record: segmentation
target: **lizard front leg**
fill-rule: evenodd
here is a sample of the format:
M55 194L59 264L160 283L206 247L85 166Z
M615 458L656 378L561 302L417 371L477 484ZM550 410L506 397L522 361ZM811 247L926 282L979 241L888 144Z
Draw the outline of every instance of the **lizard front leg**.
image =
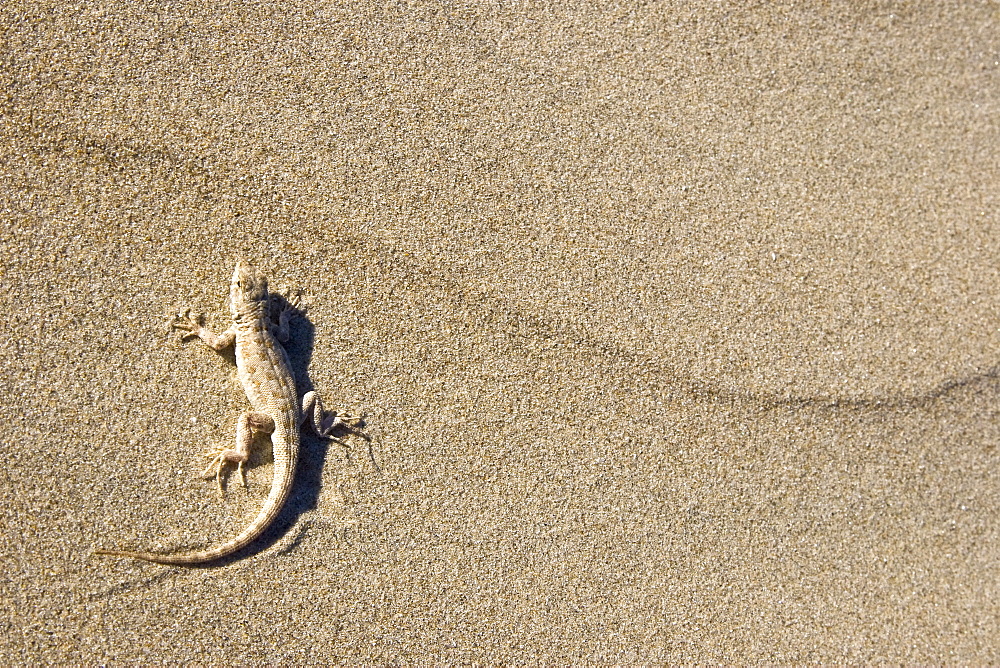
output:
M277 340L284 345L290 338L290 321L293 316L304 315L306 308L300 305L301 299L301 293L295 293L289 292L288 294L280 293L270 293L268 302L270 330Z
M236 326L232 326L219 335L204 327L204 316L200 314L192 314L190 308L176 316L172 326L177 329L182 330L182 339L192 336L197 336L207 345L215 350L220 351L234 344L236 333Z
M244 413L238 418L236 426L236 439L235 448L222 448L217 451L209 451L204 454L213 459L202 475L209 476L213 470L221 497L222 493L221 472L226 463L236 463L238 472L245 488L247 485L243 465L249 458L250 448L256 433L270 434L274 432L275 426L274 420L269 416L263 413L249 411Z

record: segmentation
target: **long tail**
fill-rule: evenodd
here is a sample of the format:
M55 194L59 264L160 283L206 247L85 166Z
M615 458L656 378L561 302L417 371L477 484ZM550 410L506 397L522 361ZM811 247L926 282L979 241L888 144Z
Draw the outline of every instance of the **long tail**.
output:
M94 550L93 554L111 556L128 557L161 564L187 566L202 564L220 559L230 555L247 546L262 534L279 513L288 495L290 486L276 479L272 484L270 493L257 517L236 537L216 547L207 550L177 554L161 554L149 552L139 552L116 550Z

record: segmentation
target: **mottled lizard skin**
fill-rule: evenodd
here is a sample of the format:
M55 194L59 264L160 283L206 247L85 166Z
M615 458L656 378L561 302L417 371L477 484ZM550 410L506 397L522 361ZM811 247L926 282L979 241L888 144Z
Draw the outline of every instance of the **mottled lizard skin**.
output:
M353 423L359 419L325 412L318 396L313 392L306 393L300 410L294 379L281 341L287 339L289 318L296 308L285 299L275 321L272 314L274 300L269 293L266 279L241 259L236 265L230 289L230 308L234 322L224 333L216 334L204 328L202 316L184 312L173 324L187 336L197 336L213 349L220 350L234 344L238 376L253 409L239 416L236 428L236 446L208 454L214 458L206 472L213 471L220 482L221 469L228 463L236 463L241 476L256 432L269 433L273 450L274 472L270 493L256 518L238 536L207 550L175 554L164 554L136 551L96 550L95 554L129 557L162 564L193 565L215 561L228 556L247 546L264 532L281 510L292 487L299 451L299 427L306 417L319 436L337 440L330 433L339 428L355 431Z

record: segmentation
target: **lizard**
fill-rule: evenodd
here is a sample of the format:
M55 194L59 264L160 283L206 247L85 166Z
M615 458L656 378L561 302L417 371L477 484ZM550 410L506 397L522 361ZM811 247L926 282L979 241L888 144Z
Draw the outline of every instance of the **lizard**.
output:
M299 430L307 420L320 437L344 443L332 435L333 430L342 429L365 436L356 428L361 419L326 411L318 395L313 390L304 395L300 408L295 383L283 344L288 338L288 320L297 307L286 298L281 306L275 306L276 295L269 293L266 279L242 259L237 261L231 282L229 304L234 324L219 335L206 328L202 314L192 315L189 309L176 317L172 326L182 331L182 339L195 336L218 352L235 345L237 374L252 408L237 419L235 448L226 447L205 454L213 457L205 474L213 470L221 493L221 473L226 464L235 464L245 487L246 483L243 467L249 457L250 448L256 433L269 434L273 450L274 471L270 492L256 518L235 537L215 547L199 551L171 554L151 552L97 549L94 554L133 558L168 565L197 565L225 558L248 545L263 533L279 513L291 491L299 452ZM276 324L272 315L278 309Z

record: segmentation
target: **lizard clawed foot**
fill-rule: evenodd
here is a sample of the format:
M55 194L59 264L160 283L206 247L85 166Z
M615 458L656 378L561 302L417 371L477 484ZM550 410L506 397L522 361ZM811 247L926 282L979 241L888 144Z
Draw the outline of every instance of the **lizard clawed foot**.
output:
M303 290L301 288L293 290L286 290L279 293L283 299L286 305L286 310L292 310L298 312L299 314L303 314L307 311L308 306L302 303Z
M184 339L191 336L199 336L204 326L204 315L200 313L192 314L190 309L186 309L185 311L176 315L172 325L176 329L182 330L181 338Z
M344 415L339 415L335 412L329 412L324 415L320 423L319 434L324 437L341 443L346 445L342 439L332 436L331 433L338 428L361 437L370 442L370 437L357 426L363 422L363 417Z
M237 463L237 471L241 478L244 488L247 488L247 483L243 466L246 460L237 452L229 448L222 448L216 451L206 451L204 455L211 458L211 462L202 474L203 477L211 477L213 474L216 479L220 498L224 498L224 492L221 481L221 476L222 470L226 463Z
M306 308L300 306L301 296L301 291L287 293L277 292L270 294L267 306L269 327L275 337L282 343L286 343L290 337L290 322L293 316L304 316Z
M302 410L300 418L300 426L307 423L311 424L312 428L319 437L337 441L346 446L345 441L333 436L333 432L339 429L361 436L370 442L370 438L359 428L359 424L363 423L363 417L357 417L326 410L319 396L313 391L308 391L302 399Z
M323 416L318 425L317 432L321 437L334 441L344 447L349 458L351 447L344 439L331 435L333 431L339 428L364 439L367 443L368 456L376 470L381 471L381 468L375 458L372 446L372 438L358 426L364 423L364 417L344 415L339 415L334 411L327 412L323 410Z
M304 315L308 309L307 305L302 304L302 297L303 291L300 289L297 290L279 291L269 294L269 302L270 316L273 322L277 323L282 316L287 317L294 315Z

